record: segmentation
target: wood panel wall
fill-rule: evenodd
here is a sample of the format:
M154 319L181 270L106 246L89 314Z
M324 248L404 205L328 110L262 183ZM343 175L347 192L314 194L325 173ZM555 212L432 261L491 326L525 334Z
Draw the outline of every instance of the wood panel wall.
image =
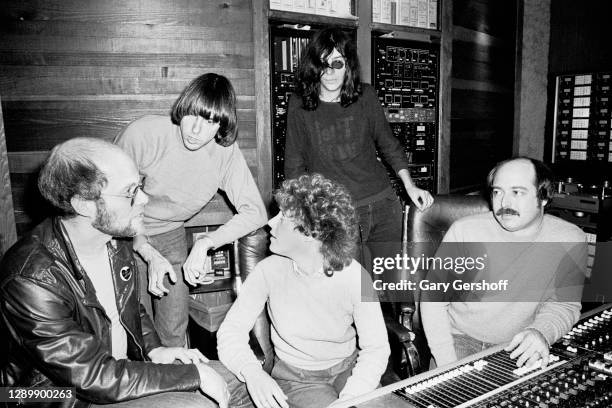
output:
M205 72L217 72L229 77L238 95L239 142L254 175L258 179L256 133L252 3L248 0L22 0L2 3L0 31L0 93L4 115L9 162L18 231L22 232L43 215L32 184L37 168L51 147L57 143L76 136L91 136L111 140L129 121L146 114L168 114L172 102L190 80Z
M453 16L453 28L451 86L450 153L449 161L450 192L457 193L480 189L488 172L495 163L512 155L514 108L514 81L516 42L516 28L517 0L498 1L494 0L454 0L452 8Z
M3 117L1 107L0 110L0 258L4 253L16 240L16 231L12 198L12 193L9 172L8 157L6 147L6 143Z

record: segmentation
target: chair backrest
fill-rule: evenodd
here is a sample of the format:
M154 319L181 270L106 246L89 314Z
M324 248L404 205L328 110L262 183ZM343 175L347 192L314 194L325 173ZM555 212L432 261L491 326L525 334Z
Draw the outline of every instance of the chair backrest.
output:
M404 255L411 257L433 257L444 236L454 221L469 215L488 212L490 208L488 202L481 196L439 195L434 198L434 202L426 211L421 211L412 205L405 217L403 248ZM414 295L415 311L412 321L413 329L417 335L422 331L418 302L419 296L418 290ZM427 271L417 271L416 280L422 280ZM409 279L408 275L401 278ZM413 281L416 276L412 276Z
M444 195L439 195L434 198L434 203L424 212L411 205L404 215L403 235L402 239L403 245L402 254L410 258L429 257L434 256L437 249L444 236L453 222L466 216L489 211L488 202L480 196ZM399 272L399 279L416 280L422 280L427 271L417 271L416 276L410 276L410 271L405 270ZM410 299L408 303L418 302L418 292L415 299Z
M261 228L239 239L237 255L238 270L241 280L244 281L257 264L268 255L269 235L265 228ZM274 359L274 352L270 337L270 325L266 310L265 307L256 321L251 334L255 339L264 355L264 369L269 372L271 371ZM236 291L239 293L239 286Z
M461 218L471 215L489 211L489 203L481 196L439 195L434 198L434 202L426 211L420 211L413 206L411 206L406 219L406 238L405 243L407 243L406 252L408 256L433 256L444 236L453 222Z

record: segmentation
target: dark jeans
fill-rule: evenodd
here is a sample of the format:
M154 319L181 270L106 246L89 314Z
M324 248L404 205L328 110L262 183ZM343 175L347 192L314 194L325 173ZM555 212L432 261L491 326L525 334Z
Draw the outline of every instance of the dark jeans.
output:
M177 283L172 283L166 274L164 278L164 285L169 289L169 293L159 298L148 293L148 266L138 255L136 258L140 276L140 290L141 302L147 311L154 319L155 327L163 345L169 347L184 347L189 316L189 288L183 277L182 267L187 257L188 252L185 229L179 227L178 229L149 237L150 243L156 249L171 263L177 278Z
M290 365L277 358L271 374L288 398L288 403L291 408L324 408L338 399L339 393L344 387L349 376L350 376L357 359L357 351L350 356L336 365L324 370L304 370Z
M388 196L367 205L363 205L356 208L359 220L360 234L359 238L360 242L359 250L357 254L357 260L370 274L375 279L382 279L386 282L396 282L399 278L398 271L394 269L386 270L381 275L373 276L373 267L372 263L375 258L394 258L401 253L402 218L402 205L395 193L391 192ZM381 297L381 301L388 300Z

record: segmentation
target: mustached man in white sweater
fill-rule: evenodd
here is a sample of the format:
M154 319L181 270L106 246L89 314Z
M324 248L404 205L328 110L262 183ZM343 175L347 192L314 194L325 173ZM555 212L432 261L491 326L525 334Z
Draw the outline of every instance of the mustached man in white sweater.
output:
M435 257L445 257L445 252L459 252L479 248L487 253L486 267L474 281L484 277L492 283L508 278L510 289L502 293L465 291L460 298L439 298L435 301L422 301L421 306L422 321L429 345L438 366L448 364L497 344L509 343L506 348L519 367L540 362L544 367L549 362L549 346L568 332L579 317L582 288L586 267L587 250L585 234L575 225L544 213L544 208L553 196L552 172L542 162L527 158L517 158L501 162L489 173L488 180L492 211L462 218L450 226ZM422 300L431 300L434 296L430 293L423 293ZM436 273L430 269L428 277Z
M269 221L271 232L270 249L273 255L260 262L246 280L236 301L228 313L218 332L218 350L220 360L240 379L244 381L257 408L309 408L326 407L371 391L377 387L388 362L389 348L386 331L379 302L362 301L362 279L366 288L370 277L354 259L357 223L350 196L345 188L317 174L285 181L275 197L281 212ZM271 320L271 338L277 358L270 376L265 372L248 345L249 331L265 305Z

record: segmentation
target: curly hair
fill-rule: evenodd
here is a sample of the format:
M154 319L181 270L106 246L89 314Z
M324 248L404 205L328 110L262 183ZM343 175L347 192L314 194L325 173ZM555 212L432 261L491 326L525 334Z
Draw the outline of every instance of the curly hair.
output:
M214 141L222 146L230 146L237 139L237 121L235 92L230 82L226 77L213 73L206 73L193 80L182 92L174 103L171 112L171 118L174 125L179 125L185 115L201 116L205 119L211 119L216 123L221 124Z
M308 44L301 59L296 79L297 85L296 90L302 99L302 106L305 110L312 111L318 107L319 99L321 76L327 69L321 59L326 59L335 49L344 57L346 64L346 70L340 96L340 103L343 108L357 101L362 92L360 77L360 65L355 44L345 32L337 28L328 28L318 32Z
M326 178L319 174L314 173L303 175L297 178L284 181L281 188L275 192L275 198L281 211L291 215L298 225L297 230L306 235L321 241L321 250L327 271L337 271L349 265L353 259L357 246L356 242L358 227L355 209L350 195L345 187Z

